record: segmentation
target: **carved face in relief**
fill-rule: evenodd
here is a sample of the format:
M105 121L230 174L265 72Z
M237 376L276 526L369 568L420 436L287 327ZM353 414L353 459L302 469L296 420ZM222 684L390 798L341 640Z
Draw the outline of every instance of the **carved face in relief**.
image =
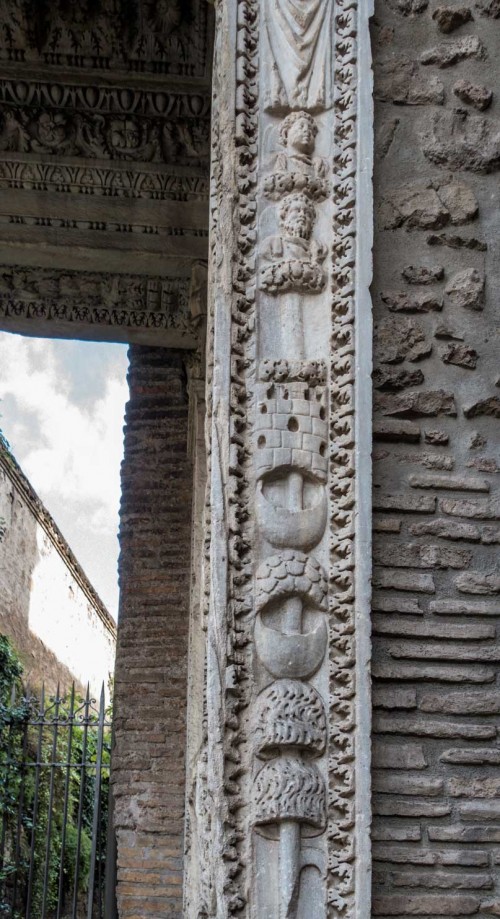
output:
M293 112L283 121L280 132L280 138L283 144L297 151L298 153L309 156L313 153L315 146L315 139L318 132L317 126L312 116L306 112Z
M284 231L286 236L293 238L309 239L311 235L315 216L315 211L308 198L304 195L297 194L288 196L284 199L280 208L280 222Z

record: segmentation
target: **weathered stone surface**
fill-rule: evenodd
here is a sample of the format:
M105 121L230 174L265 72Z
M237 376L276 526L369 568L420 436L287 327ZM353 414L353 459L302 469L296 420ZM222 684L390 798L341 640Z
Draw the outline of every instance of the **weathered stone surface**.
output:
M393 687L376 686L373 690L373 705L375 708L398 709L409 709L416 708L417 704L416 697L416 690L412 689L400 689Z
M375 588L382 588L406 591L410 591L425 593L435 593L434 581L431 574L425 574L398 569L376 568L373 575L372 583Z
M402 613L414 615L422 615L423 611L420 606L417 598L396 598L374 592L372 596L372 607L373 611L378 611L388 613Z
M432 284L443 280L444 276L444 268L440 265L434 265L430 266L420 265L416 266L410 265L403 268L402 275L409 284L424 285Z
M482 715L495 714L500 712L500 693L484 691L466 691L464 692L438 693L423 695L419 702L419 707L422 711L431 712L440 712L450 714L475 714ZM482 635L477 637L494 637L495 626L491 626L493 633L486 636ZM449 637L453 637L453 633Z
M376 733L392 733L416 735L424 737L445 738L460 738L472 740L476 739L480 740L491 739L496 736L495 726L484 724L465 724L437 721L426 718L413 718L410 721L409 717L382 715L377 713L374 717L374 729Z
M451 33L464 24L468 22L472 19L472 13L470 8L465 6L453 7L455 6L440 6L435 9L432 15L433 20L435 20L439 30L445 34Z
M481 534L479 528L472 524L462 524L448 521L444 519L437 519L411 524L408 531L415 536L435 536L456 541L463 540L467 541L478 542L481 538Z
M374 532L399 533L401 530L402 520L395 518L387 518L374 518L373 529Z
M484 527L481 534L481 542L486 545L495 545L500 544L500 529L492 527Z
M378 847L374 847L374 857L378 860L419 865L441 865L452 866L459 865L465 867L485 867L489 864L488 853L482 850L452 849L440 850L411 847Z
M495 679L496 673L495 669L472 665L461 667L445 664L400 663L376 662L372 666L372 674L375 679L396 681L404 680L417 681L430 681L464 683L470 682L475 683L491 682ZM405 733L403 724L398 727Z
M375 546L373 558L375 563L390 566L430 569L464 568L468 566L472 558L471 552L462 549L415 543L408 543L404 546L399 544L397 554L394 550L394 545L387 543L385 545Z
M467 309L479 311L484 308L484 295L485 281L484 274L473 268L468 268L455 273L446 286L445 293L448 303L454 307L461 307Z
M450 327L448 324L441 323L434 329L434 337L438 339L457 341L464 341L464 336L459 333L456 329Z
M471 915L478 911L480 902L477 896L459 895L420 894L404 895L389 894L376 896L373 903L373 914L383 916L398 916L402 915L435 917L440 916L456 916Z
M421 385L424 381L424 377L423 372L419 369L413 369L409 370L389 367L390 368L377 368L373 374L373 381L375 388L383 391L396 392L406 388Z
M476 469L477 471L489 474L495 474L500 472L500 467L496 459L485 457L477 457L467 462L467 467Z
M416 443L420 440L421 432L419 426L409 421L388 421L378 421L374 423L373 430L374 440L385 442L395 442Z
M454 84L453 89L454 94L463 102L471 105L479 111L485 111L491 104L493 96L493 91L482 85L472 83L467 80L459 80Z
M444 363L452 364L473 370L477 367L478 355L476 350L470 346L458 344L450 343L440 355Z
M397 887L408 887L452 889L489 889L493 887L493 880L491 875L484 873L480 874L466 873L444 872L420 873L412 871L393 874L392 883Z
M487 914L500 916L500 899L491 899L489 900L481 901L480 907L480 911Z
M500 168L500 126L498 122L465 112L446 112L441 114L435 113L431 118L429 128L423 137L423 152L431 162L450 169L467 170L478 173L486 173Z
M391 60L381 62L377 68L377 76L375 96L379 101L402 105L441 105L444 101L444 87L441 81L434 75L428 76L420 73L418 63L403 55Z
M469 645L458 645L454 643L449 644L445 642L440 644L404 642L392 643L389 651L390 655L396 658L440 660L475 661L500 661L500 647L493 646L479 647L473 644Z
M427 9L429 0L388 0L388 5L393 9L404 16L412 18L422 13Z
M410 313L425 313L433 311L440 311L443 307L443 299L427 292L417 293L410 293L394 291L380 293L381 299L387 306L391 312Z
M426 443L436 446L443 446L448 444L449 440L449 436L446 432L438 430L431 431L424 431L424 439Z
M374 768L381 769L408 769L412 770L423 769L427 767L427 761L424 755L423 749L420 744L407 744L403 745L395 744L384 744L376 741L372 749L373 764ZM379 791L385 790L378 784L374 788ZM410 790L409 794L419 794L420 792ZM412 782L412 778L404 777L408 780ZM390 793L401 793L395 790Z
M373 823L371 837L374 842L417 841L421 840L421 830L419 826L393 826L380 825L376 822ZM383 860L383 855L378 853L378 847L374 847L374 853L377 853L378 860Z
M392 229L404 226L425 229L440 229L448 224L459 225L474 219L478 213L478 204L472 189L463 182L454 181L446 183L416 183L395 188L391 191L386 193L380 207L379 220L384 229Z
M375 493L373 500L373 506L375 510L381 510L385 511L390 510L401 512L416 513L433 513L436 506L436 499L434 496L405 494L389 495L383 495Z
M376 404L381 410L384 415L395 415L412 418L421 417L436 417L442 415L455 416L457 412L454 395L441 389L432 391L412 391L394 395L379 395Z
M447 42L425 51L420 57L421 64L428 65L434 64L441 68L446 68L466 59L471 58L482 59L485 54L485 47L477 36L468 36L466 37Z
M490 484L483 480L465 476L445 476L433 475L415 474L410 476L409 481L410 486L414 488L431 489L440 489L482 492L490 492Z
M375 771L372 778L372 787L374 792L379 794L427 796L434 797L443 793L444 787L443 779L430 778L425 776L403 775L388 775L384 773L378 774L376 770L378 764L374 761Z
M429 608L430 612L440 615L492 616L500 616L500 603L491 603L487 601L471 601L450 599L431 601Z
M482 16L487 17L492 19L496 19L500 18L500 0L477 0L476 5L480 12Z
M441 762L460 765L500 765L500 749L491 747L489 748L473 747L464 749L458 748L448 750L441 754L439 758Z
M454 467L455 461L453 457L448 455L432 453L423 453L416 457L408 455L403 458L412 462L418 462L427 468L437 470L444 470L451 471Z
M378 816L393 816L414 818L415 817L435 817L433 818L448 816L451 812L451 808L450 804L424 800L423 801L405 800L399 797L395 799L391 797L380 796L373 799L373 813Z
M482 417L486 416L487 417L500 418L500 398L497 396L492 396L473 403L464 408L464 414L466 418Z
M500 777L477 778L453 778L448 781L447 786L448 793L453 797L490 798L498 798L500 795ZM495 813L494 808L493 811L487 809L492 806L488 803L483 804L478 802L486 815ZM500 801L496 801L496 816L500 818ZM484 815L477 814L478 819L482 819ZM468 812L472 815L472 810L464 810L464 813ZM462 806L467 808L467 804Z
M397 364L405 360L418 361L430 353L433 345L427 341L425 333L421 326L414 320L409 318L403 318L388 317L376 325L375 332L375 341L378 360L382 363Z
M495 626L487 623L451 623L428 620L424 621L416 621L404 618L374 615L372 622L374 634L414 637L460 639L476 640L494 638L496 633Z
M480 825L467 827L459 824L458 825L440 826L429 826L428 831L429 839L434 841L449 842L472 843L496 843L500 842L500 826L498 827Z
M459 575L456 580L456 584L460 593L489 595L500 594L500 575L495 573L470 572Z
M476 518L477 520L494 519L500 519L500 500L496 498L488 499L452 499L444 498L440 500L440 510L444 513L453 516L460 516L468 518Z
M436 246L441 247L441 246L457 250L465 249L468 250L486 252L488 248L487 243L475 237L444 233L438 234L430 234L426 239L427 245L432 247Z

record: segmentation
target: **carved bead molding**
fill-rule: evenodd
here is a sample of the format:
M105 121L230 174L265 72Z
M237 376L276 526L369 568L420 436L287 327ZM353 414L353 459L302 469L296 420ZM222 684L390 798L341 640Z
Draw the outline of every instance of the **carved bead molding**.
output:
M370 478L371 264L371 83L368 26L371 3L345 0L218 0L216 7L208 347L208 403L210 558L204 581L209 588L206 673L206 738L193 800L201 801L192 838L198 861L187 905L189 917L272 919L366 919L370 916L369 799L370 702L369 687Z

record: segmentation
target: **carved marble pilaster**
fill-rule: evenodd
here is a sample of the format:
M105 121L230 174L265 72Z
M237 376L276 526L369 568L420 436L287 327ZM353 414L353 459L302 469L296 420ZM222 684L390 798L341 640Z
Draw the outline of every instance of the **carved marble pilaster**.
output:
M210 593L207 626L207 719L206 786L211 816L199 815L209 839L212 903L192 897L189 915L257 919L366 919L369 915L369 602L371 309L368 291L371 274L371 107L368 26L370 4L347 0L305 0L299 5L290 0L218 0L216 11L208 341L210 558L206 573Z

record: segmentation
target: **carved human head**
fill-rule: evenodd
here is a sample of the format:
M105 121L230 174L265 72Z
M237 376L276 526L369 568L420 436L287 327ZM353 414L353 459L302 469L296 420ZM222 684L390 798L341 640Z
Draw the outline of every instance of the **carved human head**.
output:
M314 150L315 144L315 140L318 130L315 120L308 112L300 111L290 113L283 121L280 128L280 139L284 146L289 146L301 153L310 155Z
M308 239L311 234L315 217L315 210L313 205L307 196L303 194L297 193L286 196L281 203L279 211L279 216L281 224L287 236Z

